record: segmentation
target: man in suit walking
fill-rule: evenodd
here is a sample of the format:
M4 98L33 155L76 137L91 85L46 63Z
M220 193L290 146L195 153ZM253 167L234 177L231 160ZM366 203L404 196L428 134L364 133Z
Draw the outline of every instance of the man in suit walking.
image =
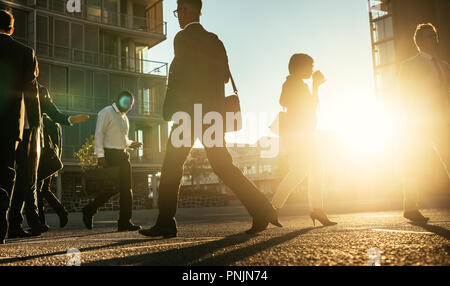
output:
M177 34L174 40L175 57L170 67L170 72L166 97L163 108L163 116L166 121L171 121L174 114L178 112L186 112L191 118L202 117L209 112L214 111L220 113L225 99L225 84L230 80L230 74L227 55L223 44L216 35L205 30L200 23L202 0L178 0L178 7L174 13L178 20L182 31ZM207 147L202 139L207 126L202 123L202 129L197 136L205 147L210 162L214 171L225 184L233 190L253 218L253 227L246 232L252 234L265 230L270 222L280 226L278 222L277 213L262 192L249 180L242 173L232 162L232 158L227 149L225 141L221 146ZM196 139L196 134L190 135L191 141L189 146L174 146L173 140L176 135L174 131L178 126L174 125L168 141L159 188L159 215L156 223L152 228L139 231L143 235L153 237L173 237L177 235L177 229L175 217L179 190L184 164ZM195 104L201 104L203 114L194 114ZM190 130L194 130L194 124L192 124ZM215 134L219 136L224 134Z
M424 173L423 167L427 150L433 150L441 162L442 167L450 179L448 168L449 164L448 160L450 145L448 141L450 110L449 106L450 98L449 90L450 84L450 69L447 63L439 59L439 40L436 28L431 24L422 24L417 27L414 37L414 41L419 52L416 56L405 61L401 66L399 77L399 88L401 100L398 105L402 111L402 120L405 142L401 147L402 163L402 172L404 187L404 217L414 222L427 222L428 218L424 217L418 209L418 194L421 187L421 178Z
M17 166L26 170L27 179L31 181L35 180L37 151L36 145L30 144L38 142L41 124L41 118L37 86L38 66L34 50L16 41L11 37L14 31L14 18L11 12L0 9L0 121L4 123L0 137L0 149L2 153L0 160L0 243L4 243L4 239L8 228L7 215L13 190L15 173L14 168L16 147L19 143L25 146L25 153L34 159L29 161L30 164ZM32 194L27 194L27 200L33 200ZM37 210L29 210L34 212L37 219ZM24 132L24 124L29 131Z

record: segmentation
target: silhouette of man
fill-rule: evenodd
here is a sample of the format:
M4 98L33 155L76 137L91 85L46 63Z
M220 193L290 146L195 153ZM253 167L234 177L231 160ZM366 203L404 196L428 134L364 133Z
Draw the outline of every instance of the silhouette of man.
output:
M227 54L223 44L216 35L205 30L200 23L202 0L178 0L178 6L174 14L178 18L180 27L182 31L177 34L174 41L175 56L171 65L170 70L167 93L163 108L164 119L169 122L175 113L181 111L189 114L190 118L194 118L194 104L201 104L203 114L197 115L202 118L204 114L213 111L219 112L225 99L224 88L230 77ZM208 158L214 171L223 182L233 190L253 218L253 227L246 232L252 234L262 231L271 223L280 226L276 212L267 199L251 181L247 179L237 167L233 165L231 156L226 148L226 143L219 147L207 147L203 141ZM174 131L178 126L174 125L171 132L166 151L159 188L159 215L155 224L152 228L139 231L143 235L153 237L173 237L177 235L177 229L175 217L180 184L183 173L183 167L196 139L191 133L189 146L175 147L172 142ZM201 134L208 128L203 124ZM190 130L194 130L193 123Z
M399 76L399 82L403 127L406 142L402 145L402 173L404 185L404 217L414 222L425 222L429 219L424 217L418 209L418 193L424 172L423 168L425 160L423 156L426 154L426 150L432 148L440 158L443 167L448 174L448 153L450 146L447 136L449 128L449 98L450 70L447 63L439 59L439 40L436 28L431 24L422 24L417 27L414 37L414 41L419 52L416 56L407 60L402 64Z
M18 177L24 176L31 181L35 179L32 173L36 171L37 166L29 163L22 158L37 155L35 146L30 143L37 142L36 136L40 133L41 118L38 94L37 78L38 74L38 66L34 51L30 48L14 40L11 36L14 31L14 18L11 12L0 9L0 120L3 124L0 142L0 149L2 153L0 161L0 244L4 243L4 239L8 228L8 223L6 217L13 191L15 172L14 168L16 148L18 148L17 161ZM35 201L35 193L25 191L24 196L25 200ZM37 210L30 207L26 215L34 215L38 222ZM28 130L23 130L25 125Z

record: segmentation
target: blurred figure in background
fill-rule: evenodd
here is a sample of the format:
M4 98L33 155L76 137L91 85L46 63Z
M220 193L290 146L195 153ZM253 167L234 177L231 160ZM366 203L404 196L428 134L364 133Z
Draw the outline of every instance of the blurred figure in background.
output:
M283 86L280 101L281 106L287 109L285 120L280 122L281 136L282 143L286 149L289 159L290 168L288 173L279 186L272 199L272 203L278 210L282 208L289 196L304 179L308 177L309 198L311 211L310 216L314 224L317 219L325 226L335 225L336 223L329 220L323 209L323 168L322 161L320 157L320 142L317 140L316 127L318 119L316 113L317 108L319 104L319 88L325 81L324 75L319 71L313 72L314 61L309 55L303 54L296 54L291 57L289 65L289 74ZM311 93L309 87L304 81L312 76L313 80L313 92Z
M417 206L419 189L425 188L422 178L425 173L424 168L427 150L432 149L439 158L442 167L450 178L448 168L449 164L448 158L450 143L446 137L449 130L449 93L450 73L449 64L439 59L439 41L437 29L430 23L418 25L414 37L414 41L419 52L415 57L407 60L402 64L399 75L399 111L401 115L402 140L400 148L401 166L404 194L404 217L414 222L427 222L428 218L422 215Z
M139 142L128 139L129 128L129 121L126 114L132 109L134 102L134 95L126 90L119 93L116 101L111 105L107 106L98 113L96 128L94 145L99 167L119 167L120 184L119 188L120 196L120 210L118 224L118 232L141 230L141 226L131 223L133 195L132 192L132 170L130 161L130 157L127 148L138 149L143 145ZM99 207L106 203L116 193L102 192L92 201L82 209L83 217L83 222L87 229L93 229L93 218Z
M54 152L60 160L62 153L62 130L61 125L70 126L87 121L90 118L88 114L75 115L71 116L60 112L52 100L48 90L45 86L39 84L39 94L41 110L43 117L43 122L44 144L48 147L54 149ZM49 230L49 227L46 223L44 205L44 198L59 217L60 227L64 227L68 221L68 213L57 197L53 193L51 190L51 185L52 179L56 175L52 175L44 180L38 182L38 202L39 216L41 224L41 231L45 232ZM44 153L41 158L45 163Z

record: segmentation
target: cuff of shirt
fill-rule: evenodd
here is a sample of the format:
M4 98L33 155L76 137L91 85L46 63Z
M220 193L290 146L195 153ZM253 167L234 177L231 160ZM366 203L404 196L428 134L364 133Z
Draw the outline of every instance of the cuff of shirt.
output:
M70 126L73 126L73 123L71 121L72 116L69 116L67 119Z
M96 158L101 158L105 157L104 152L104 150L97 150L95 153L95 155L98 157Z

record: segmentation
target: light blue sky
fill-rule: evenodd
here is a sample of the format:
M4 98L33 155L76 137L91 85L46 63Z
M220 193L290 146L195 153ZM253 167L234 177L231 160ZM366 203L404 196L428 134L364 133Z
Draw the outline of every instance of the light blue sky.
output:
M243 112L255 111L276 112L280 110L278 102L282 85L288 73L287 66L291 55L299 52L310 54L315 60L315 67L323 72L328 80L321 90L320 126L324 129L336 129L336 124L351 124L353 115L348 113L360 106L360 111L354 111L357 117L364 108L373 104L373 78L367 0L276 0L203 0L203 15L200 20L206 29L217 34L227 49L231 70L239 88ZM180 29L177 20L171 12L176 9L176 0L164 0L164 17L168 24L167 40L149 51L149 55L151 60L171 62L173 56L173 38ZM226 89L231 95L231 87Z

